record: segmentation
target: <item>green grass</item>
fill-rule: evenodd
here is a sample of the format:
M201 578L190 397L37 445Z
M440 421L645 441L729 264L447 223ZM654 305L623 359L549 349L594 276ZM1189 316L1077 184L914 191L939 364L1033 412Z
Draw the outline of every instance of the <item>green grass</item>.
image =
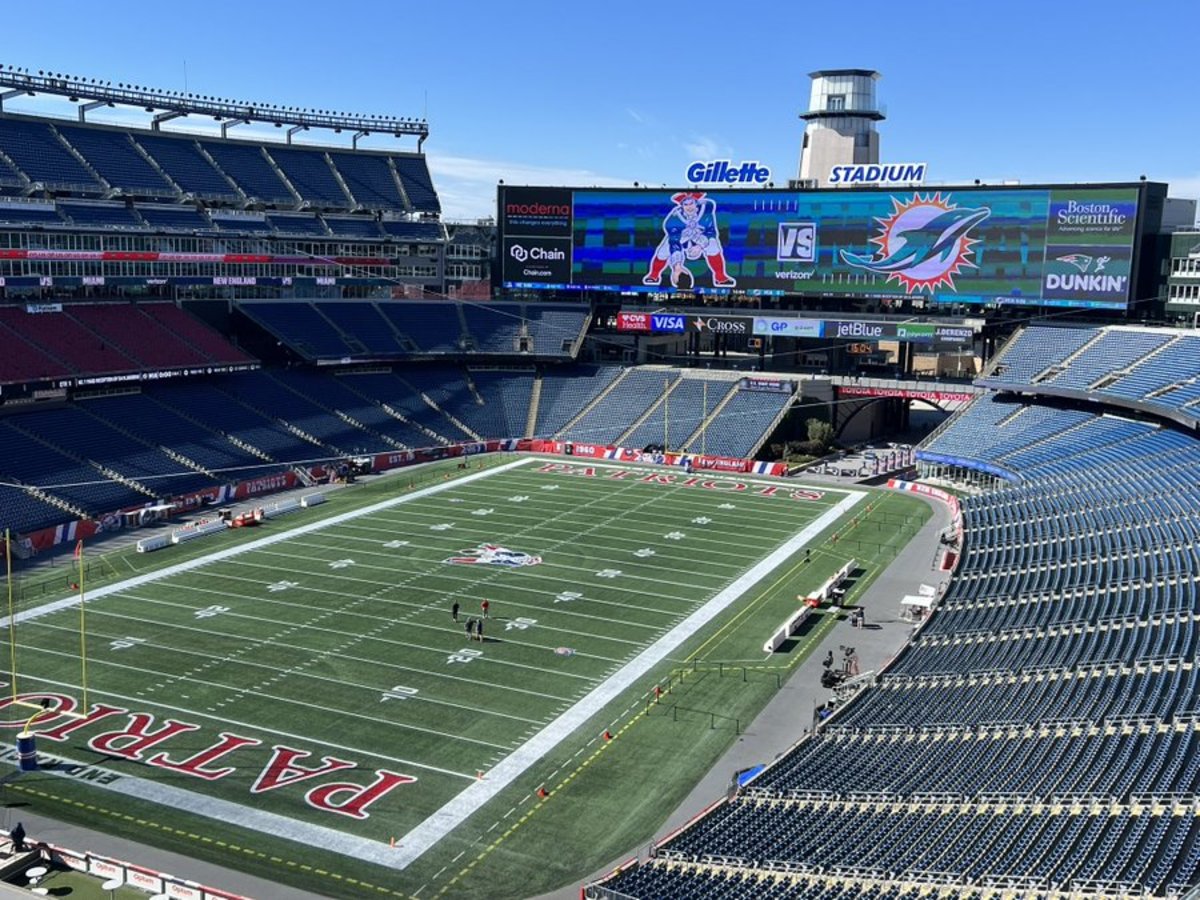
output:
M152 554L119 554L97 562L88 589L195 557L202 565L94 599L87 607L89 702L122 710L39 748L85 767L73 778L38 772L9 786L45 811L334 896L522 897L576 880L646 840L818 642L833 620L820 615L787 653L763 654L762 642L805 594L852 556L860 561L860 593L930 515L924 502L897 494L870 493L808 541L811 560L801 550L755 584L741 583L748 570L831 509L846 493L830 487L813 499L755 493L771 482L746 478L751 490L738 493L641 481L650 470L614 480L615 466L596 465L594 477L540 471L541 460L462 483L458 469L436 468L333 494L325 507ZM497 784L527 742L735 582L744 593L686 638L608 703L598 703L539 758L524 762L511 783L401 871L361 860L360 848L387 849L449 802L480 793L478 773ZM68 607L18 624L18 683L22 692L80 696L79 611ZM308 791L333 783L366 785L389 772L415 779L385 792L356 819L315 805ZM430 486L439 491L215 562L211 554ZM347 766L255 794L251 790L281 746L301 753L297 766ZM445 562L487 542L543 557L541 564L510 568ZM449 616L453 598L472 616L485 595L493 603L484 643L471 643ZM145 733L171 726L176 732L134 754L127 738L89 746L100 734L123 731L135 712ZM228 752L206 762L206 770L232 770L209 780L171 768L216 745L223 733ZM33 577L20 584L21 607L28 610L54 597ZM305 824L352 838L338 852L326 852ZM251 808L272 815L271 835L236 811ZM655 682L668 689L658 704L646 700ZM328 790L327 806L347 799L348 790ZM86 778L117 779L104 789ZM69 720L47 721L43 733Z

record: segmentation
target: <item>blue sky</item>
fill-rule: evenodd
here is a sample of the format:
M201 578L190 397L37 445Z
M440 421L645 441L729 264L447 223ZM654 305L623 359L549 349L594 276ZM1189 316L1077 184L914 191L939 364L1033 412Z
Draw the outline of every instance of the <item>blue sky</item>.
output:
M795 175L811 69L843 67L875 68L884 74L877 91L888 117L880 126L883 161L927 161L932 182L1017 179L1024 181L1167 180L1174 196L1200 197L1200 68L1194 63L1196 0L943 2L659 2L540 0L425 2L362 0L340 5L302 0L220 0L183 4L107 0L103 3L15 4L5 12L2 63L174 90L194 92L278 104L405 116L428 115L432 134L425 147L448 217L477 217L494 213L494 183L606 184L682 184L687 163L700 158L756 159L770 166L778 183ZM66 102L22 99L6 102L6 110L72 115ZM145 113L117 113L121 121L146 122ZM181 120L174 129L212 127L197 120ZM362 146L392 146L375 137Z

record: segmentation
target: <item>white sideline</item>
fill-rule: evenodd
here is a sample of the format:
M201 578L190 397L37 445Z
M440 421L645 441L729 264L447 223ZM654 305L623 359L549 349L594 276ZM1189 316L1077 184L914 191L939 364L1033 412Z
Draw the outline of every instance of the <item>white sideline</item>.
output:
M865 494L848 492L847 496L774 551L651 645L486 773L485 778L470 785L436 812L402 837L388 864L393 868L404 869L486 803L491 800L535 763L664 659L685 641L856 504Z

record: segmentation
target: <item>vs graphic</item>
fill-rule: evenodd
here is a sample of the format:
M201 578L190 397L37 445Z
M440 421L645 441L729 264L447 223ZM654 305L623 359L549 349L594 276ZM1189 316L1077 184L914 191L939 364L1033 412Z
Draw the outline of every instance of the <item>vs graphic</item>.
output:
M816 259L817 243L817 228L814 222L781 222L778 227L777 248L777 261L784 262L814 263Z

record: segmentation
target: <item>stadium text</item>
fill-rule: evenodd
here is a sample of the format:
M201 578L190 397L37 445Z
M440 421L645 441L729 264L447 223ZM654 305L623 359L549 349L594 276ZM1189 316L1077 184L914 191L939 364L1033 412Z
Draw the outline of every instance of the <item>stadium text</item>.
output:
M831 170L829 181L830 185L855 184L919 184L924 182L927 163L882 164L833 166Z

